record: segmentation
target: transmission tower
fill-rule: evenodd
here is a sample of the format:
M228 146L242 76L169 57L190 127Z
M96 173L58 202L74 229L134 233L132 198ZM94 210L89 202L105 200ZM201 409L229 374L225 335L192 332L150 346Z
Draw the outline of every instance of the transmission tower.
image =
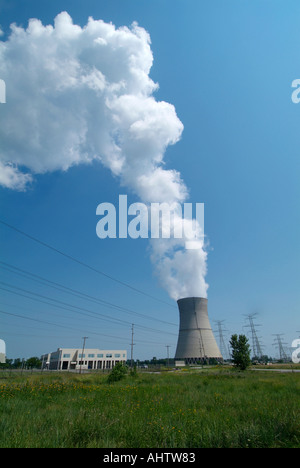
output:
M258 357L256 358L261 359L263 354L262 351L262 347L259 341L255 327L260 326L260 324L255 324L254 322L254 318L257 314L255 312L254 314L250 314L246 315L249 321L249 325L246 325L246 327L250 327L252 339L252 349L253 357Z
M217 335L219 339L219 345L220 351L222 355L224 360L229 359L230 359L230 355L228 351L228 347L226 347L224 339L224 335L223 332L226 331L228 331L221 327L224 321L225 320L220 321L215 321L218 327Z
M277 337L273 340L275 341L274 346L278 348L279 352L279 359L285 362L289 361L289 359L286 353L283 345L285 345L288 343L282 342L281 337L284 334L274 334L273 336Z

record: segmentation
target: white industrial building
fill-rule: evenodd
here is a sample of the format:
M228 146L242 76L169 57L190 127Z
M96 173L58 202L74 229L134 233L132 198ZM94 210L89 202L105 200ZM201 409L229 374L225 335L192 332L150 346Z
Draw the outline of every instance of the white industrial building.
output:
M5 341L1 339L0 340L0 363L5 363L6 361L6 348Z
M126 363L127 357L127 350L107 350L93 349L67 348L58 348L57 351L47 354L41 355L42 365L42 369L57 370L64 370L89 369L93 370L108 369L112 369L118 362Z

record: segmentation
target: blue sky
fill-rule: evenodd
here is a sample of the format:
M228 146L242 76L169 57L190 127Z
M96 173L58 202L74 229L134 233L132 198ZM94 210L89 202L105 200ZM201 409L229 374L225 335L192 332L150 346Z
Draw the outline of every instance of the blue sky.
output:
M300 76L300 4L296 1L226 1L179 0L43 1L0 1L1 40L6 41L10 33L9 25L14 22L26 29L29 18L39 18L44 25L51 24L61 11L67 11L75 23L83 27L89 16L115 25L129 27L135 21L150 34L153 60L150 77L160 87L153 94L156 100L171 103L184 127L180 140L167 148L164 156L165 168L178 170L189 192L189 201L205 204L205 232L209 241L207 262L208 308L212 326L216 329L216 320L224 320L225 336L247 332L245 315L255 313L265 354L277 355L273 334L281 334L288 346L299 334L299 240L300 236L299 201L299 135L300 106L291 101L291 82ZM74 166L65 171L57 170L34 175L33 183L24 191L0 187L0 219L41 241L119 281L115 281L85 267L5 226L0 225L1 245L0 261L85 294L109 302L110 307L79 298L20 275L21 271L1 268L2 287L11 291L1 290L0 337L6 341L8 357L27 357L53 351L58 347L81 347L83 336L88 336L87 347L126 348L130 355L131 324L135 323L134 356L141 359L166 356L166 345L170 345L170 356L175 352L179 319L176 302L170 298L156 277L149 256L148 242L144 239L99 239L96 235L96 206L102 202L117 203L119 195L127 192L110 170L98 161ZM76 312L53 306L50 298L79 307ZM7 104L0 104L0 120L4 119L10 96L7 91ZM29 299L26 290L39 295ZM136 202L134 195L128 193L129 199ZM14 107L16 115L23 110ZM120 320L113 323L107 317ZM112 304L126 309L116 309ZM93 313L105 314L97 317Z

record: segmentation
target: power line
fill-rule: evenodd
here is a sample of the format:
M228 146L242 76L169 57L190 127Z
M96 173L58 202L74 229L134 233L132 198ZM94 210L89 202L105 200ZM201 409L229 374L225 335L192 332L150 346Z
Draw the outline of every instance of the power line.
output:
M170 325L177 326L177 324L159 319L148 315L139 313L127 308L118 305L102 299L98 298L61 284L47 279L41 276L2 261L0 261L0 268L3 268L12 273L17 274L33 281L43 284L41 281L48 283L51 287L67 293L73 296L83 298L95 303L100 303L100 304L110 308L114 308L118 310L123 311L129 314L133 314L140 317L152 320ZM29 278L25 275L32 276Z
M66 310L87 316L89 316L114 323L117 321L121 323L128 324L129 322L119 319L109 317L104 314L94 312L84 308L72 305L62 301L55 299L15 286L0 281L0 283L11 288L16 289L19 291L25 292L37 297L31 297L15 291L11 291L8 289L0 286L0 289L17 295L23 297L43 303ZM66 307L69 307L81 310L82 312L73 310ZM48 302L49 300L62 305L52 304ZM44 301L38 298L48 299L48 301ZM106 317L101 319L99 316Z
M23 319L36 322L53 326L66 329L72 330L78 332L82 332L82 329L77 329L73 327L63 325L60 323L51 322L26 316L21 314L18 314L1 310L0 309L0 313L3 314ZM120 340L124 342L124 337L117 336L100 333L93 331L89 331L89 334L93 334L99 336L116 339ZM141 343L154 344L163 345L163 343L154 342L145 340L135 340ZM33 335L23 334L20 336L31 336Z
M42 323L49 325L67 329L77 331L81 331L81 330L68 326L62 325L61 323L59 324L56 323L30 317L19 314L17 314L1 310L0 309L0 313L24 319L31 321ZM124 340L124 337L121 337L94 332L88 332L91 334L108 337L109 338L119 339Z
M5 226L32 240L45 247L63 256L84 267L113 281L138 293L165 304L171 307L174 307L174 305L167 302L147 293L124 282L95 268L88 264L56 248L45 242L40 240L33 236L28 234L21 230L0 219L0 223Z
M4 290L11 293L33 300L40 302L66 310L87 316L91 316L93 318L97 318L101 320L108 321L113 323L117 322L122 323L127 325L131 323L130 322L116 318L110 317L104 314L98 312L94 312L88 309L70 304L60 300L51 298L16 286L0 281L0 284L4 285L22 292L23 293L16 292L0 286L0 289ZM143 329L161 333L166 333L172 335L177 335L176 334L157 329L152 328L141 325L136 326ZM46 299L54 302L58 304L52 304L38 298ZM37 298L24 295L23 292L25 292L37 297ZM74 310L67 308L70 307L79 310ZM57 305L61 303L63 305Z

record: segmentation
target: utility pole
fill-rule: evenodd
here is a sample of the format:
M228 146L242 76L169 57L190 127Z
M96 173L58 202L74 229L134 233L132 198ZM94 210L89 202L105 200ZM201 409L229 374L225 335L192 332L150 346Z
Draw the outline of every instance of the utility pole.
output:
M133 367L133 347L135 344L134 342L133 344L134 328L134 324L132 324L132 332L131 347L131 370Z
M44 354L42 357L41 370L42 371L43 371L44 365Z
M84 352L86 339L88 339L88 337L83 337L83 345L81 357L80 366L80 375L81 373L81 369L83 360L83 356Z
M57 370L62 370L60 369L61 365L61 360L62 352L60 347L58 351L57 366Z
M169 351L170 345L166 345L167 351L167 362L169 368Z

